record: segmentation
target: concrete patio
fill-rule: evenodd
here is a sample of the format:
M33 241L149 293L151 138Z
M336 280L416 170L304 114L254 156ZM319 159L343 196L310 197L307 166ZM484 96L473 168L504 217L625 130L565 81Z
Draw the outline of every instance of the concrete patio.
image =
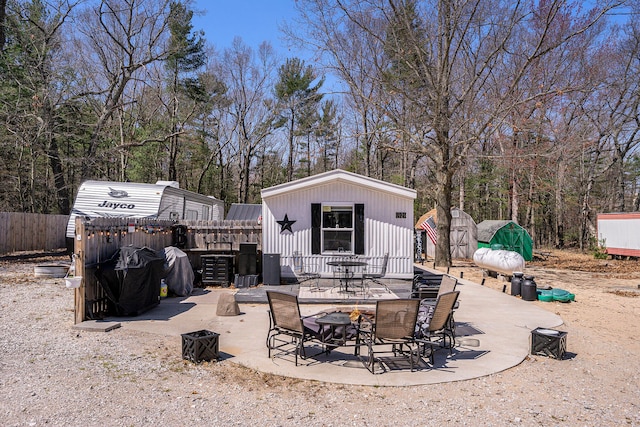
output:
M371 374L353 355L353 347L338 348L329 354L299 361L299 366L294 365L293 359L269 358L265 342L269 325L265 289L275 289L286 292L298 292L298 285L290 285L241 289L220 288L196 289L190 297L164 299L159 306L137 317L117 317L101 322L89 321L74 326L80 329L98 329L119 324L122 328L173 337L176 341L176 357L181 357L180 348L181 334L205 329L218 333L221 358L265 373L325 382L381 386L406 386L457 381L481 377L508 369L521 363L529 354L531 331L537 327L554 328L562 324L560 317L529 302L460 278L458 284L460 305L455 314L457 326L457 345L450 356L447 350L437 351L434 368L424 365L420 370L412 372L405 369L393 369L382 374ZM300 304L303 315L334 309L349 310L355 306L356 301L318 301ZM219 296L224 293L235 293L242 314L236 316L216 316L216 310ZM407 297L411 286L410 282L390 285L391 290L400 297ZM375 308L375 301L357 301L358 309ZM309 353L315 353L317 349L309 348Z

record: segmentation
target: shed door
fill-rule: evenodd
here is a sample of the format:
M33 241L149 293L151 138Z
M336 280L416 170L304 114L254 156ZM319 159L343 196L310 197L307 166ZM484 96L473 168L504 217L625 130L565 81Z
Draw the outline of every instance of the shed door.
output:
M450 234L451 243L450 248L452 258L456 259L460 259L469 258L468 253L469 240L468 237L468 230L465 228L452 228Z

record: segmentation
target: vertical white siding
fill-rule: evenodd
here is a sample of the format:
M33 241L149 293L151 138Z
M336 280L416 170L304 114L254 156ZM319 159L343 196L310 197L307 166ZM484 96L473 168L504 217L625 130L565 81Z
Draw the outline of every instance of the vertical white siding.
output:
M413 199L396 196L386 192L356 185L346 182L335 183L311 186L304 189L263 199L263 253L277 253L281 255L281 265L293 265L292 255L297 251L305 257L311 257L311 203L333 203L364 204L365 225L364 258L369 258L373 264L380 264L385 253L389 253L388 275L408 278L413 276ZM284 219L286 213L289 220L297 221L292 225L293 234L286 231L280 234L280 225L276 222ZM332 269L324 264L331 256L315 256L320 262L321 272L328 276ZM404 212L406 218L396 218L396 212Z
M597 220L597 230L599 243L603 242L610 254L615 255L632 255L636 256L640 251L640 213L635 213L605 214L599 214Z

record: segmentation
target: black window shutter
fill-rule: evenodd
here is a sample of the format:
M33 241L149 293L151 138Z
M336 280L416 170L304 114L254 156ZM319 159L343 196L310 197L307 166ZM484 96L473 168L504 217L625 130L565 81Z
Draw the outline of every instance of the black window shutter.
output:
M311 203L311 221L312 225L311 236L311 254L321 254L321 231L322 217L321 204L317 203Z
M364 239L364 204L355 204L355 225L354 223L355 231L355 235L354 250L355 254L364 254L364 248L365 244Z

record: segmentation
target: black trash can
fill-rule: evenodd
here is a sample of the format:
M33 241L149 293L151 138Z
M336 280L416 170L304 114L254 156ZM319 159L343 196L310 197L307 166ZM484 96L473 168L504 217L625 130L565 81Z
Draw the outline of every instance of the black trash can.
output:
M257 244L245 243L241 243L239 253L237 257L237 267L236 272L240 275L257 275Z
M280 285L281 278L280 263L280 254L269 254L265 253L263 256L263 284L268 285Z

